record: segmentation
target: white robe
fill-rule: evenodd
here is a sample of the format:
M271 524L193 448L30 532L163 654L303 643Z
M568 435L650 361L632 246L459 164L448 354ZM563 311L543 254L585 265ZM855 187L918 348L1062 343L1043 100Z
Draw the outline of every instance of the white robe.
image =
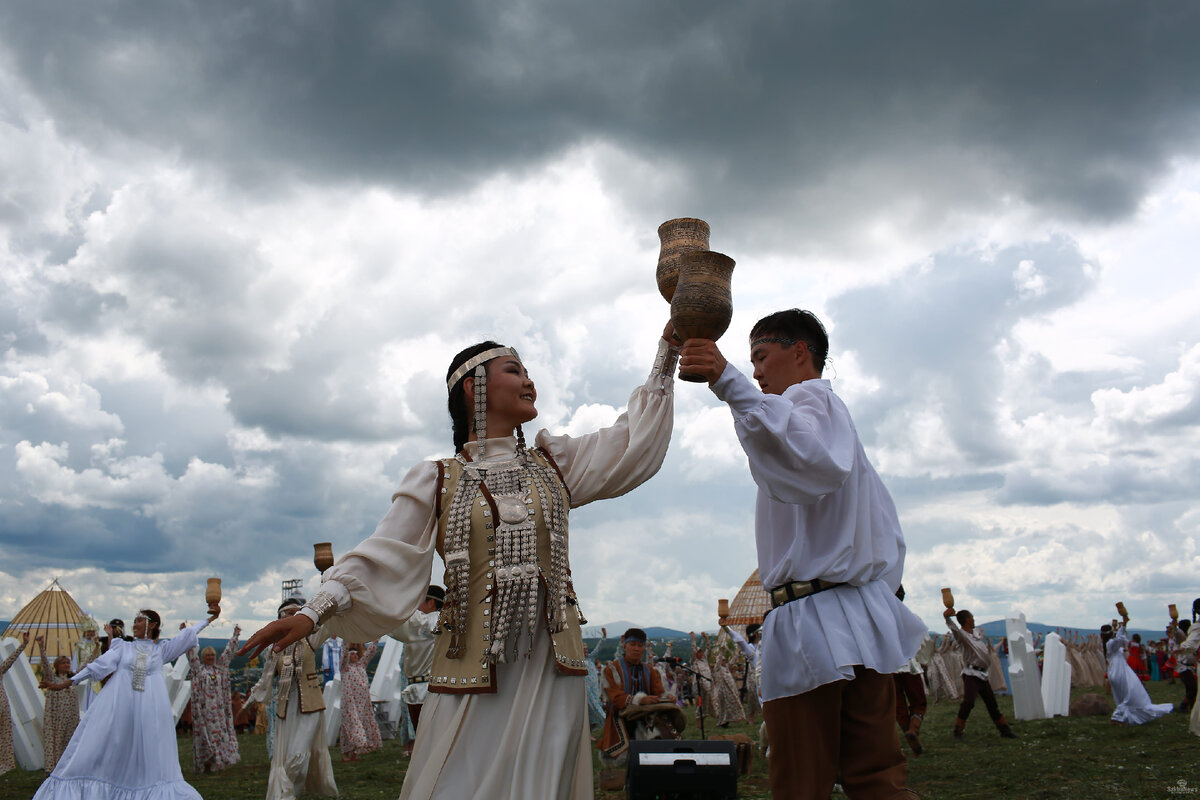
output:
M1115 636L1107 642L1106 649L1109 663L1107 673L1114 700L1117 706L1111 718L1113 721L1127 724L1142 724L1170 713L1173 709L1173 704L1152 704L1144 686L1127 662L1125 649L1128 641L1124 625L1119 625Z
M590 800L593 795L590 744L584 679L559 673L551 657L549 634L539 625L530 657L497 665L497 693L455 695L430 692L424 704L414 751L401 794L402 800ZM423 462L408 473L375 533L324 573L324 587L338 599L338 614L326 625L348 640L368 641L392 630L409 617L424 598L430 581L437 531L434 503L438 472L434 462ZM538 433L535 444L548 452L562 472L573 507L627 493L654 475L664 459L673 423L673 380L653 374L631 397L626 411L612 427L579 437ZM486 451L490 457L512 457L515 439L488 439Z
M123 800L200 800L201 796L184 781L179 763L174 721L162 669L163 664L172 661L197 644L198 632L208 625L207 619L183 630L173 638L159 641L137 640L111 649L71 677L74 683L111 677L103 690L90 705L51 775L39 787L34 800L99 800L116 796ZM142 692L133 689L134 669L139 653L146 654L146 675Z

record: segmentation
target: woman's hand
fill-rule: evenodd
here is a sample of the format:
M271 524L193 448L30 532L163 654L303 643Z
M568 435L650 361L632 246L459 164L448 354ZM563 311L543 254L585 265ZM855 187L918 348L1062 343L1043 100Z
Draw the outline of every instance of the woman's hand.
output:
M315 626L308 616L301 614L295 615L274 621L254 634L238 652L238 655L250 654L253 658L270 645L276 653L311 633Z

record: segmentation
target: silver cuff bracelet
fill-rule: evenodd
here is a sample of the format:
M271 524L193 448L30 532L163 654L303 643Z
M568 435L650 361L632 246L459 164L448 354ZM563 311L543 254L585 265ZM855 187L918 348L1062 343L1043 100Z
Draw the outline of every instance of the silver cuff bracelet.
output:
M675 371L679 356L680 348L670 345L665 339L659 338L658 349L652 370L650 374L652 376L659 375L674 376Z
M313 598L306 603L306 607L312 610L317 616L317 621L318 625L324 624L327 620L335 614L337 610L337 602L331 593L324 591L319 591Z

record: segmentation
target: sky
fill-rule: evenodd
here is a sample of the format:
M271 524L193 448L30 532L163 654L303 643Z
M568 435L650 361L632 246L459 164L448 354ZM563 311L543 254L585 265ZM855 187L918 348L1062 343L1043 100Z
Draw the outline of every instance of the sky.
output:
M225 623L249 629L274 616L283 578L317 589L311 543L330 540L340 555L371 533L410 466L452 453L443 379L452 355L489 338L517 347L539 389L537 428L581 434L613 422L649 370L669 310L655 286L659 223L678 216L708 220L713 249L734 257L732 325L719 344L735 365L748 371L747 332L760 316L789 306L814 310L830 329L830 377L898 508L907 544L907 604L936 629L944 585L982 621L1019 610L1035 621L1095 628L1124 600L1138 628L1165 622L1166 607L1200 595L1200 118L1200 6L1174 2L958 3L470 2L338 4L314 2L46 2L0 4L0 618L9 618L56 576L83 607L103 619L155 607L169 622L201 616L206 577L223 578ZM673 443L659 475L626 496L573 511L570 561L588 619L712 631L718 598L731 598L757 565L753 536L754 487L728 411L704 385L678 383Z

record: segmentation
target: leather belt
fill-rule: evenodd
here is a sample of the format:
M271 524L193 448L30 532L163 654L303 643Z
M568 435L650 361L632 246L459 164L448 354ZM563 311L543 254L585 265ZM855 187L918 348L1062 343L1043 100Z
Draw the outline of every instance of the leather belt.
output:
M785 604L844 584L813 579L809 581L793 581L768 591L773 608L777 608Z
M410 684L429 683L431 675L425 674L423 675L419 675L408 678L407 681Z

